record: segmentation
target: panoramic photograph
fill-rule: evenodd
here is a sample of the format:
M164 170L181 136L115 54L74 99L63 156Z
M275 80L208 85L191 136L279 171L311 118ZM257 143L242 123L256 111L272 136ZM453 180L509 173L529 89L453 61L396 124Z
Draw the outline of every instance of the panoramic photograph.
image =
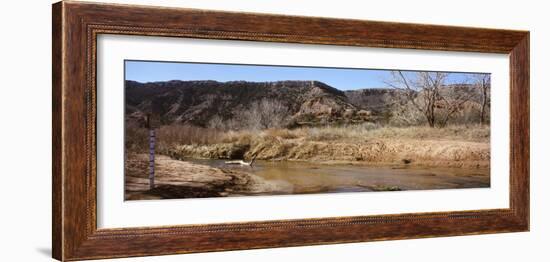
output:
M124 65L125 133L124 191L126 200L172 199L303 194L482 188L490 188L490 163L491 75L486 73L316 67L126 60Z

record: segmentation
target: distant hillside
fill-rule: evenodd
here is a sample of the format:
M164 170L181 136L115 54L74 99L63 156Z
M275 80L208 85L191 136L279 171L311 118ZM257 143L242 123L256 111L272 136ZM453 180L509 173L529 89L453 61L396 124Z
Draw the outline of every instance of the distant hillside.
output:
M159 116L163 124L180 123L188 123L200 126L206 126L215 116L224 120L238 120L253 104L263 100L276 101L288 108L289 117L297 121L333 121L345 119L351 120L361 108L351 103L346 93L335 88L318 81L293 81L259 82L234 81L230 82L204 81L174 81L143 83L132 81L126 81L125 91L126 97L126 119L142 122L146 113L153 112Z
M150 113L154 114L163 125L174 124L190 124L203 127L216 126L228 127L232 129L245 127L251 118L255 118L260 104L283 109L284 113L263 115L262 123L268 121L273 117L280 118L276 122L291 126L327 124L358 123L369 121L387 121L397 109L408 103L402 90L378 88L342 91L318 81L297 81L253 82L241 81L221 82L209 81L173 81L142 83L131 81L125 82L126 120L141 126L145 126L145 116ZM479 98L472 85L449 85L447 89L440 91L451 99L455 96L470 93L472 101L461 106L469 112L477 110Z
M357 107L371 111L376 114L381 114L390 110L391 110L391 107L398 103L400 104L406 102L405 98L402 94L401 90L386 88L371 88L367 89L352 90L346 91L345 90L345 94L348 99L348 101Z

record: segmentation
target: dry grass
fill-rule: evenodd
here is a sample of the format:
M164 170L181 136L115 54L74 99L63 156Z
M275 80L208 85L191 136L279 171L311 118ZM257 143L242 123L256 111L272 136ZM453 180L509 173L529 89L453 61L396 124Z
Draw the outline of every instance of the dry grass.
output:
M221 141L223 143L227 143L246 144L250 144L255 136L256 136L258 132L246 131L228 131L222 136Z
M250 144L259 139L302 139L306 141L333 141L350 142L377 139L402 139L425 140L446 140L480 142L489 142L490 136L490 127L486 125L482 126L476 125L468 126L464 125L450 126L443 128L432 128L423 126L407 127L385 127L371 123L334 127L307 127L295 129L268 129L261 131L230 131L224 132L216 129L204 128L187 125L177 125L163 126L156 131L158 152L164 152L177 145L208 145L221 143ZM126 132L126 150L130 152L145 152L148 147L148 129L136 127L127 127Z
M335 127L309 128L305 130L297 130L297 132L303 133L307 133L306 139L312 141L327 141L355 139L414 139L443 140L473 141L474 142L489 142L490 136L490 127L476 125L468 126L464 125L460 126L450 126L443 128L432 128L423 126L405 127L383 127L372 124L364 125L355 125L340 127Z
M488 167L490 158L489 127L483 126L451 126L444 128L414 127L403 128L391 127L383 127L375 125L356 125L344 127L325 127L303 128L290 130L284 129L270 129L254 133L249 131L231 132L222 135L220 143L197 146L193 145L175 145L169 152L172 157L183 159L188 158L249 159L254 158L267 160L297 160L320 161L360 161L368 163L403 163L419 165L465 167Z
M215 129L203 128L190 125L170 125L166 126L162 126L156 130L157 151L163 153L165 152L175 145L187 144L188 145L202 145L219 143L223 137L223 133ZM148 143L149 131L145 128L133 126L126 126L125 145L127 152L146 152L148 149Z
M163 126L157 129L156 134L158 142L159 149L163 150L168 148L176 144L203 145L218 143L220 142L222 137L223 133L215 129L205 128L189 125L170 125L168 126Z
M125 150L127 153L142 152L147 152L148 144L148 140L149 134L147 129L143 128L133 125L128 124L125 129Z
M361 124L333 127L329 126L325 127L307 127L295 129L267 129L259 132L243 131L231 131L222 135L221 140L224 143L233 143L248 144L254 139L258 137L268 138L293 139L304 139L308 141L340 141L374 139L406 139L449 140L479 142L489 142L490 136L490 127L486 125L473 125L469 126L465 125L460 125L448 126L444 128L432 128L425 126L401 127L387 127L371 123L365 123Z
M302 137L307 133L303 132L305 129L290 130L288 129L267 129L262 132L262 135L269 137L279 137L285 139L295 139L301 137Z
M157 152L181 159L190 158L249 159L254 158L269 160L349 161L362 161L371 163L382 162L400 163L405 160L414 164L421 164L449 166L488 166L490 155L490 126L450 126L443 128L417 127L386 127L374 124L366 123L364 124L335 127L313 127L293 129L268 129L261 131L222 131L190 126L164 126L157 130ZM147 140L147 129L127 130L127 150L146 150Z

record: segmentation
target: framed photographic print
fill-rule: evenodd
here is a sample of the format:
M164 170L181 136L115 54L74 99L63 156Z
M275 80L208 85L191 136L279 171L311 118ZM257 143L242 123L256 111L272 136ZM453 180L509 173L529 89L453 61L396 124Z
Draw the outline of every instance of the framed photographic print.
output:
M521 31L211 11L62 1L53 6L53 257L62 261L260 248L525 231L529 230L529 32Z

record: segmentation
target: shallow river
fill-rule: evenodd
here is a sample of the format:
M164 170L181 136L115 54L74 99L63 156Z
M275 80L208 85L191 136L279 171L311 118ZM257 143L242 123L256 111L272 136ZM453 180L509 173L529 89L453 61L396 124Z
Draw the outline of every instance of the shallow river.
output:
M489 169L440 168L394 167L374 167L358 165L328 165L305 162L292 162L284 161L278 162L256 161L252 167L228 165L222 160L193 160L192 162L220 168L241 170L261 177L267 180L284 185L284 192L274 192L274 194L297 194L312 193L374 191L397 190L414 190L470 188L490 187Z

